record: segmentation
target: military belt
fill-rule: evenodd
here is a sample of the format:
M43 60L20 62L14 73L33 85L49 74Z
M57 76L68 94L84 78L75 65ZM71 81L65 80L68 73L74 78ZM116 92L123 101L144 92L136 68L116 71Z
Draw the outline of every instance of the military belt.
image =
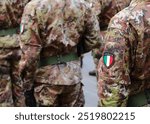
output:
M137 107L144 106L150 104L150 89L146 89L148 90L145 90L137 94L130 96L128 100L127 106L130 107Z
M68 53L70 54L62 55L53 56L46 58L41 58L40 60L39 67L50 65L59 64L61 64L72 61L79 60L79 58L77 54L75 53Z
M19 29L17 26L16 28L12 28L0 30L0 36L4 36L16 34Z

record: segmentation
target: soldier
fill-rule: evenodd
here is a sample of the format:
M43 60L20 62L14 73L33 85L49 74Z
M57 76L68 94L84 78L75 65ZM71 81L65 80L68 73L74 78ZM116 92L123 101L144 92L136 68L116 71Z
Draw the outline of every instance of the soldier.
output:
M18 62L20 55L19 43L17 39L17 30L19 29L19 25L21 20L21 18L23 11L24 6L30 1L28 0L1 0L0 3L0 106L5 106L3 107L12 106L25 106L24 99L24 94L22 94L23 92L19 89L22 89L22 84L20 84L19 75L17 72L18 66ZM13 100L14 98L14 102Z
M24 79L25 83L30 84L34 81L29 79L35 79L34 84L34 93L36 100L38 106L66 106L70 107L79 106L77 107L84 106L84 97L81 80L81 73L80 62L79 58L81 54L89 51L93 48L99 45L99 29L98 22L96 16L92 12L90 7L84 1L74 0L38 0L34 0L29 3L26 7L22 19L20 40L21 42L21 47L23 52L20 63L20 72L24 73L24 72L28 75L32 74L25 72L35 72L35 68L38 67L37 72L30 77ZM26 75L23 76L26 77Z
M99 61L98 70L98 92L100 99L100 106L133 106L131 107L138 106L150 106L150 41L150 0L132 0L130 5L126 8L113 17L109 25L107 33L105 39L106 44L104 49L103 56Z
M102 41L101 40L102 44L104 41L103 41L108 25L111 18L117 13L126 7L130 4L131 0L85 0L87 1L91 1L93 10L96 14L98 18L99 22L100 30L101 30L100 34ZM97 48L92 50L92 54L95 66L97 69L98 62L100 58L102 53L100 52L103 50L102 46L100 50ZM95 69L91 71L90 70L89 75L96 76L96 71Z

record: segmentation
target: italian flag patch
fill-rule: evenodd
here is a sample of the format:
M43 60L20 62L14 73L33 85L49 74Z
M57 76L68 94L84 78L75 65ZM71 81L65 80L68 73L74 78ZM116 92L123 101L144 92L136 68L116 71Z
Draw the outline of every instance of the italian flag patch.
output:
M114 63L114 55L112 53L106 52L105 51L103 58L104 65L108 68L110 68Z

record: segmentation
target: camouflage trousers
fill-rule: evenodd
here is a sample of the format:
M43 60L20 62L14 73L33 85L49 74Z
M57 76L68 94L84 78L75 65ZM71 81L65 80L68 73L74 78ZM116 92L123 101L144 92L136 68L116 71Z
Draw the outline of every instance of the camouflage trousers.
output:
M21 86L14 84L16 83L12 83L12 81L10 77L10 75L1 75L0 73L0 106L3 107L14 107L12 106L20 107L27 106L25 105L25 101L24 92L22 91L22 87L19 87Z
M13 84L12 91L14 103L15 108L16 107L25 107L26 106L25 101L25 97L23 88L18 85L14 83Z
M17 59L17 57L14 59L12 59L11 63L11 67L10 65L12 72L11 70L11 75L12 81L11 79L12 83L12 91L14 103L14 106L18 107L22 107L26 106L25 104L25 100L24 91L23 82L18 71L19 65L19 59ZM18 50L17 52L19 52Z
M57 85L43 84L40 86L35 87L35 91L34 93L36 100L38 106L42 106L55 107L83 107L85 103L83 91L82 86L83 86L82 83L77 83L79 84L69 85Z
M10 75L4 74L0 74L0 107L10 107L14 106L13 103L12 91L12 87Z

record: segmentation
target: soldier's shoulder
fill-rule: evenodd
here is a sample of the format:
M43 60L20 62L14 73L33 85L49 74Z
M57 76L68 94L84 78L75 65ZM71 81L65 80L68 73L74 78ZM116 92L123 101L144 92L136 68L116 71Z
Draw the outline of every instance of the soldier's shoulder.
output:
M114 17L112 17L109 24L108 29L117 29L115 28L120 29L122 29L120 30L125 29L129 26L128 25L130 15L130 11L129 7L126 7L126 8L117 13Z
M37 5L39 0L32 0L29 2L28 3L26 6L26 9L29 8L27 9L32 8L36 8Z
M141 3L141 5L136 3L137 4L131 4L127 7L122 10L115 15L111 20L118 20L122 21L127 22L131 20L137 19L138 16L142 16L145 14L143 12L145 11L146 5L142 5Z
M119 19L121 21L127 21L131 13L131 11L130 7L127 7L125 8L116 14L111 20L118 20Z
M35 14L36 9L37 11L37 8L40 8L38 7L42 5L40 4L46 3L44 2L49 0L32 0L25 6L24 13L27 14L28 13L29 15L29 13L34 16Z

